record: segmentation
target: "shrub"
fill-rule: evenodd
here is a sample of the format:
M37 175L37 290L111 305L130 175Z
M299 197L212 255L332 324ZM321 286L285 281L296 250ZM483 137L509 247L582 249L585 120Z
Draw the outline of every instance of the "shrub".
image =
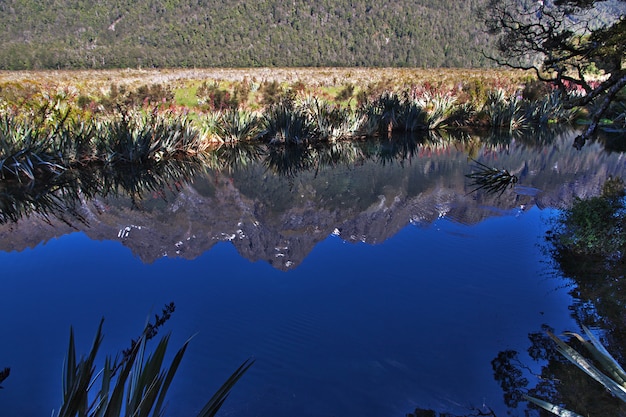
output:
M622 180L610 178L603 185L603 193L599 196L586 199L576 199L572 207L564 211L558 220L556 230L550 239L556 244L558 249L566 250L580 255L593 256L598 256L609 259L623 258L626 253L626 206L624 200L624 184Z
M210 110L217 111L222 111L228 109L234 109L238 107L241 97L238 98L236 94L232 94L227 90L220 88L218 82L207 84L205 81L197 90L196 94L198 98L199 103L206 105ZM240 91L239 94L242 95L244 91Z

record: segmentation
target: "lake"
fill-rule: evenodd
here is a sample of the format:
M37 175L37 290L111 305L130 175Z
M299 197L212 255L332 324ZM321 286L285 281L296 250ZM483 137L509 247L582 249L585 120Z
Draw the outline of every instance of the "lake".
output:
M503 350L516 350L526 359L530 335L548 324L557 331L580 330L572 314L571 282L558 272L545 249L545 234L561 209L578 197L597 195L607 175L625 176L624 154L609 151L601 143L589 143L579 151L572 146L574 133L563 132L541 141L534 137L433 140L409 138L301 151L224 147L208 167L143 173L136 183L121 177L94 188L84 176L37 192L44 202L34 202L26 191L17 198L2 188L4 213L0 231L2 318L0 322L0 366L12 369L0 392L0 416L48 416L60 406L62 371L71 326L75 332L78 352L87 354L101 317L105 317L102 352L114 356L139 335L146 321L172 301L177 310L160 332L172 334L170 355L190 336L194 336L170 391L167 415L178 417L196 414L221 383L248 357L256 361L232 391L219 416L403 416L419 408L459 414L490 408L497 415L523 415L523 409L508 410L490 362ZM520 182L498 195L475 191L465 176L475 168L472 158L516 175Z

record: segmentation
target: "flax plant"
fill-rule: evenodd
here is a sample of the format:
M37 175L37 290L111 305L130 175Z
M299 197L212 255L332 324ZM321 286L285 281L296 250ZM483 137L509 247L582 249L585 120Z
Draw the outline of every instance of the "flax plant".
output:
M371 138L379 135L380 127L380 120L377 109L372 104L367 104L356 111L356 128L353 136L360 137Z
M347 108L342 108L337 105L332 105L317 98L308 98L302 105L305 113L309 118L309 122L313 129L312 133L318 140L327 141L335 141L350 138L357 129L357 120L353 113Z
M303 144L309 142L312 136L313 130L309 123L309 119L302 109L292 103L282 102L272 106L266 113L264 119L264 128L262 132L261 137L267 138L271 144Z
M122 356L114 359L107 357L101 370L97 372L95 363L103 338L103 320L101 320L88 355L77 358L73 332L71 328L68 350L63 373L63 402L58 412L52 416L62 417L155 417L164 415L166 395L185 353L190 341L186 341L174 356L169 366L165 365L164 360L170 336L163 336L152 353L148 355L147 344L155 334L154 327L147 326L139 339L134 341ZM198 417L212 417L218 412L235 384L252 365L254 360L245 360L222 385L198 413Z
M499 192L501 196L507 188L512 187L518 182L518 177L509 173L509 171L488 166L478 161L474 160L472 161L476 164L474 172L473 172L465 176L471 180L470 186L476 187L469 192L472 193L482 189L486 190L489 193L495 193Z
M549 337L553 340L557 347L557 351L589 376L601 384L615 397L626 403L626 372L587 327L583 326L583 330L589 340L585 340L581 335L574 333L567 333L579 340L584 346L591 358L586 357L567 344L560 338L552 333L548 332ZM531 396L525 395L526 399L536 405L560 417L583 417L565 408Z
M416 102L423 109L425 109L427 115L425 119L424 127L429 130L444 128L448 126L448 122L454 114L456 99L454 96L443 94L434 95L426 94Z
M580 112L574 108L566 108L561 94L555 91L539 100L528 102L526 105L526 119L538 125L543 126L550 124L561 123L569 123L573 121Z
M52 146L53 134L41 124L33 124L20 120L14 114L7 113L0 115L0 179L34 180L37 175L42 173L49 174L60 174L65 168L57 163Z
M504 128L510 131L524 127L528 123L522 107L522 100L516 96L512 96L507 98L503 90L489 91L487 101L483 107L483 112L486 116L490 126L496 128Z
M118 117L104 121L99 127L98 155L99 159L109 164L123 163L140 164L164 159L196 154L200 150L201 144L199 131L193 127L187 119L183 116L162 115L154 111L147 115L137 112L130 112L123 111Z
M261 124L257 115L242 109L230 109L221 113L217 119L215 130L216 135L224 142L232 142L256 140L261 132Z
M197 120L196 125L198 128L200 133L200 137L203 143L206 144L216 142L221 142L222 140L219 135L219 121L221 117L221 112L217 111L215 112L209 112L203 115ZM208 146L204 146L205 150L209 147Z
M415 132L427 129L429 116L425 109L423 104L413 100L408 100L402 107L402 109L398 124L400 129L406 132Z

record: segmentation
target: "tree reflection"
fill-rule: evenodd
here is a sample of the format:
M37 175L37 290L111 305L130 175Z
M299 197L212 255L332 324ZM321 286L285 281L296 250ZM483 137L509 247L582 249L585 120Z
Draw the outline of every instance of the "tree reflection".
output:
M509 350L501 352L492 362L495 378L502 388L506 405L511 408L518 408L521 402L526 401L523 396L527 395L547 401L586 416L626 415L626 405L622 402L608 393L603 387L566 359L557 350L554 341L547 336L548 328L544 327L543 331L529 334L530 347L527 352L528 356L533 362L542 364L539 374L533 374L530 365L521 360L518 352ZM530 404L525 411L525 415L552 415ZM580 351L583 347L577 338L571 337L566 341L569 345ZM538 381L535 386L530 386L527 376L531 376Z
M571 293L576 300L571 309L579 325L602 330L602 343L620 363L625 363L626 354L626 288L624 284L626 258L626 246L624 222L626 215L626 205L624 183L621 179L610 178L605 182L601 196L576 200L571 208L564 210L553 224L553 230L547 232L545 250L553 259L555 270L572 282ZM529 401L528 397L533 397L586 416L626 416L626 404L571 362L583 362L574 358L568 360L558 349L554 339L549 336L555 331L544 324L541 330L528 335L530 344L525 354L512 350L500 351L491 363L495 379L502 389L505 405L512 410L517 409L527 415L553 415ZM583 339L568 333L569 337L561 339L578 352L586 352ZM417 409L410 417L447 416L453 415L432 410ZM466 415L494 415L491 410L478 409ZM586 360L592 363L602 371L603 367L597 360L585 356Z
M572 313L580 325L603 330L602 342L618 361L623 363L626 356L626 289L624 285L625 260L623 235L624 205L623 181L609 179L605 184L602 195L585 200L578 200L556 220L553 230L548 233L546 251L551 255L556 269L565 277L571 279L574 284L570 290L576 301L572 307ZM542 366L540 372L535 376L538 382L534 387L529 386L528 376L531 368L523 363L517 351L501 351L492 362L495 378L502 388L507 406L516 407L528 395L559 405L583 415L595 416L626 415L626 404L611 395L599 384L563 357L557 350L555 343L546 333L551 329L545 328L540 332L530 333L529 338L528 358ZM583 344L577 337L571 337L565 342L580 352ZM527 415L535 407L531 405Z
M70 175L64 174L59 176L54 176L45 182L41 181L25 183L16 181L0 182L0 224L17 221L36 213L41 214L44 218L55 217L65 223L71 225L70 219L78 220L84 223L85 219L78 211L80 196L78 184Z
M81 209L83 202L99 197L130 197L133 207L138 207L141 200L145 198L146 192L164 197L168 191L176 192L183 185L191 181L194 176L206 170L206 165L198 158L187 158L183 160L170 159L148 164L117 165L113 168L106 166L100 166L79 170L69 170L59 175L52 176L46 181L39 180L30 182L10 181L0 182L0 224L18 221L33 214L39 214L46 219L55 218L70 226L77 221L86 225L88 221Z

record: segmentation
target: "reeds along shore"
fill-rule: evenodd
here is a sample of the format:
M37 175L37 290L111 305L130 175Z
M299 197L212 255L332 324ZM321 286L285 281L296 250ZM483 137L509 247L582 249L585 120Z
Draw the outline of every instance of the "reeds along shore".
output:
M425 132L446 129L484 128L511 132L533 127L572 122L582 109L566 109L557 94L529 82L524 88L483 90L475 82L469 86L460 86L454 91L441 91L429 84L401 91L393 90L362 89L346 84L331 97L326 90L315 97L301 84L257 83L243 80L223 86L217 82L200 84L194 91L195 104L183 106L181 93L160 85L140 86L134 90L112 85L108 91L97 97L71 93L67 89L51 93L5 86L0 92L0 179L28 181L91 165L118 166L133 164L148 164L170 159L179 159L204 153L217 143L256 142L272 145L305 145L373 137L390 137L397 132Z

